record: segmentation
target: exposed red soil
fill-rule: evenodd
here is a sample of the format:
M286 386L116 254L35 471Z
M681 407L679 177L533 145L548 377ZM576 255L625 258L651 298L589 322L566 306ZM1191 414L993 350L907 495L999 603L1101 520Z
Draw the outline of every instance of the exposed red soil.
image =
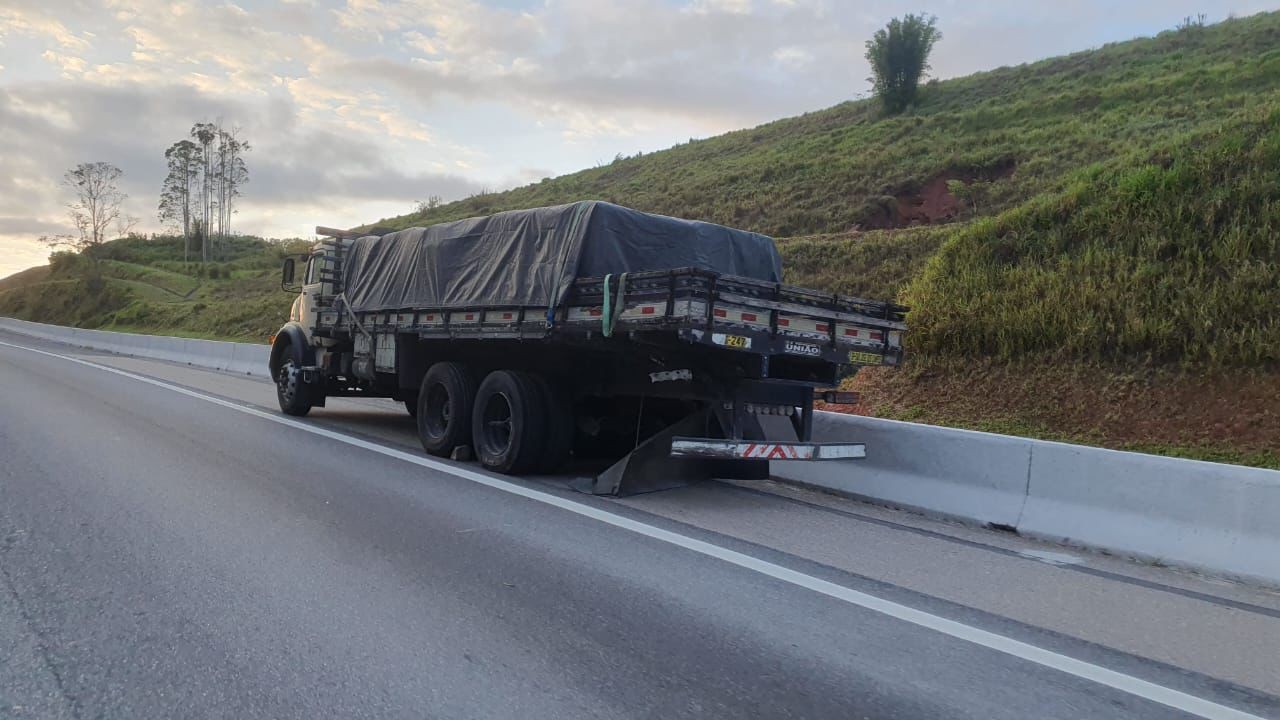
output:
M978 182L991 182L1010 177L1016 169L1016 162L1007 161L979 172L944 172L932 178L919 188L897 193L892 207L880 207L881 212L866 219L861 224L861 229L889 229L957 221L966 209L965 204L949 190L948 183L956 179L967 183Z
M904 227L921 224L930 224L953 221L958 218L962 208L961 201L949 191L947 183L955 178L944 175L935 178L929 182L915 195L898 195L896 206L897 210L896 227Z
M1115 448L1170 446L1182 448L1203 448L1229 454L1280 454L1280 371L1222 371L1204 374L1173 370L1049 365L1008 366L985 364L952 371L868 368L845 384L860 395L860 405L829 408L863 414L1058 438Z

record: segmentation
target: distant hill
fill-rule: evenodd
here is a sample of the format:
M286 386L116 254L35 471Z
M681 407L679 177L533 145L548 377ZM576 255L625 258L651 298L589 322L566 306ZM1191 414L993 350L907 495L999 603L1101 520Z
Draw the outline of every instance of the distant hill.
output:
M49 266L30 269L0 280L0 315L58 324L114 330L262 342L286 320L292 297L279 290L279 267L284 254L303 252L306 244L267 241L254 237L230 238L217 261L204 264L183 261L182 238L167 237L156 239L126 238L108 242L91 252L91 257L60 253Z

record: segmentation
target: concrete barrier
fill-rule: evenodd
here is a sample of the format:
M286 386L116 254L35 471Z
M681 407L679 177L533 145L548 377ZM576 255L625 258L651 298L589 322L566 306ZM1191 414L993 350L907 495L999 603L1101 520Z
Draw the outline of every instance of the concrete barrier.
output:
M821 463L774 462L773 475L887 505L911 508L979 523L1009 527L1024 535L1280 587L1280 471L1149 455L856 416L817 413L814 439L829 442L866 442L867 459Z
M865 442L868 456L863 460L836 462L772 462L773 475L894 506L916 509L986 524L1013 527L1017 523L1026 495L1031 451L1028 439L859 416L823 412L815 415L814 440L820 442Z
M265 345L181 338L177 337L113 332L65 327L0 317L0 328L35 337L118 354L157 359L205 368L264 377L268 375L267 361L270 347Z
M270 346L266 345L237 343L234 347L229 371L253 375L264 375L268 373L267 367L270 353Z
M1280 472L1268 470L1077 446L1061 443L1037 442L1034 447L1026 508L1016 528L1022 533L1055 541L1096 547L1146 560L1186 566L1280 585Z

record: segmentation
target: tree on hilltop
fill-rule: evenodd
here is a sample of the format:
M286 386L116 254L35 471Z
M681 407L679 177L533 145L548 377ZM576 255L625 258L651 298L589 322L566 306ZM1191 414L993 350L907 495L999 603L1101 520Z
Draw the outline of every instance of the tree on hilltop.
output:
M116 186L123 173L121 169L108 162L79 163L64 174L62 185L75 194L75 199L67 205L68 215L76 229L76 233L41 237L40 241L52 247L67 246L80 253L102 244L111 225L121 219L121 206L127 195Z
M934 45L943 36L936 26L936 17L908 14L901 19L895 18L866 42L866 58L870 64L874 76L869 79L887 112L895 114L901 112L914 103L920 81L929 69L928 59Z
M181 224L184 241L184 262L188 262L188 256L191 244L194 195L193 191L197 187L203 162L201 147L188 140L182 140L173 144L165 151L168 173L163 182L158 211L159 221L172 225Z
M208 261L211 250L218 252L220 247L225 247L231 228L236 202L250 176L244 157L251 149L250 143L240 137L238 128L224 129L220 120L216 123L201 122L194 124L188 138L174 143L165 153L169 171L162 186L159 204L159 219L176 227L180 220L187 247L198 238L202 261Z

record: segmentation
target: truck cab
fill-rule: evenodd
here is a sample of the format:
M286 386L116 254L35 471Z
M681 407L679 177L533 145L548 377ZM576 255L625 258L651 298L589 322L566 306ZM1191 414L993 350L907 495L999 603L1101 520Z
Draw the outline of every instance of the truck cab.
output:
M308 255L298 258L286 258L282 268L282 289L298 293L290 309L289 322L299 324L309 342L318 319L319 308L329 304L337 293L337 258L344 248L345 241L340 239L327 239L314 244Z

